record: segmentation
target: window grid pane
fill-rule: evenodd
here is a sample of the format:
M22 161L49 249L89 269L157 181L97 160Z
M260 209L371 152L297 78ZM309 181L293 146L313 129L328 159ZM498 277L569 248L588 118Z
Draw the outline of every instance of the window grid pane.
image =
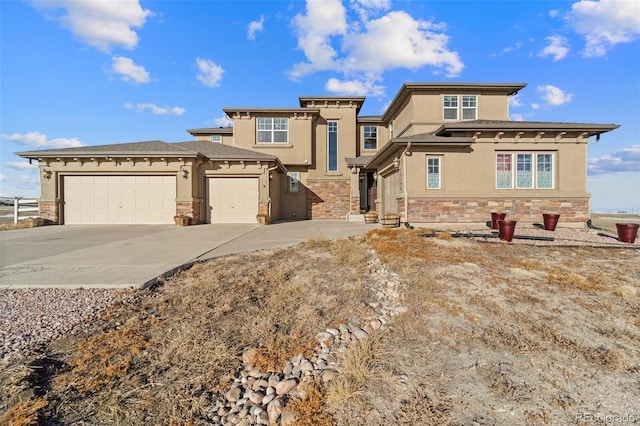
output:
M516 187L519 188L528 189L533 188L533 167L532 163L533 159L531 154L517 154L517 160Z
M511 162L512 158L511 154L497 154L496 167L496 187L499 189L507 189L512 188L513 183L512 166Z
M427 189L440 189L440 158L427 158Z
M329 121L328 124L328 144L327 148L328 154L327 171L337 171L338 169L338 129L338 121Z
M277 118L259 117L257 120L257 143L288 143L288 118Z
M537 154L537 165L536 184L537 188L542 189L553 189L553 156L550 154Z
M364 126L364 149L377 149L377 126Z
M456 120L458 117L458 96L450 95L445 95L443 98L443 106L444 110L443 112L443 116L445 120Z

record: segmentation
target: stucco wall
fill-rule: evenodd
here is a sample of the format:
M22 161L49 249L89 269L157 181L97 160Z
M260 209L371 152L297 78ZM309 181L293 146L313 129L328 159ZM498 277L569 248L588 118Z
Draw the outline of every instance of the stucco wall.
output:
M275 113L261 113L258 117L284 117L288 118L289 131L287 144L273 143L257 143L257 119L258 115L252 114L239 114L234 116L234 137L233 142L234 146L271 155L277 156L282 163L294 165L306 165L311 164L313 160L312 149L313 144L312 135L312 127L316 116L300 114L296 116L292 114Z

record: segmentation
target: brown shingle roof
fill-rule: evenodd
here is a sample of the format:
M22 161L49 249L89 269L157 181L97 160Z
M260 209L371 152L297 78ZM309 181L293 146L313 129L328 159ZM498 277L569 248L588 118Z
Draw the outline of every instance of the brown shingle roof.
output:
M115 144L78 147L18 152L15 154L25 158L29 158L72 157L107 156L123 155L138 156L173 155L197 156L198 153L194 151L189 151L185 148L169 143L162 141L156 140L150 141Z

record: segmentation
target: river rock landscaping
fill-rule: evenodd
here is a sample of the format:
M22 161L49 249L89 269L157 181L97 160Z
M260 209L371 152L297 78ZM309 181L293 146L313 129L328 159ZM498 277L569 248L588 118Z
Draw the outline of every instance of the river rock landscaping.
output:
M345 241L312 240L292 248L225 257L196 265L151 290L115 292L82 290L61 294L39 290L4 292L0 297L0 321L9 326L3 334L4 362L0 369L0 424L152 424L331 425L566 424L590 418L640 419L640 392L636 384L640 368L640 253L635 244L603 248L529 245L452 236L454 232L436 232L424 238L425 230L382 229Z

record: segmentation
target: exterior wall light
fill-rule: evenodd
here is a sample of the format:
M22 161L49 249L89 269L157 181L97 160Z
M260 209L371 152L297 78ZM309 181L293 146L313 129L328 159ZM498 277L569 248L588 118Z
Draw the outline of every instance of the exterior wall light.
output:
M187 179L188 177L189 172L188 171L184 166L181 166L180 169L180 173L184 179Z
M393 160L393 166L396 171L399 170L400 162L399 158L397 157L396 156Z
M42 176L47 179L50 179L52 175L52 171L51 170L47 170L43 169L42 172Z

